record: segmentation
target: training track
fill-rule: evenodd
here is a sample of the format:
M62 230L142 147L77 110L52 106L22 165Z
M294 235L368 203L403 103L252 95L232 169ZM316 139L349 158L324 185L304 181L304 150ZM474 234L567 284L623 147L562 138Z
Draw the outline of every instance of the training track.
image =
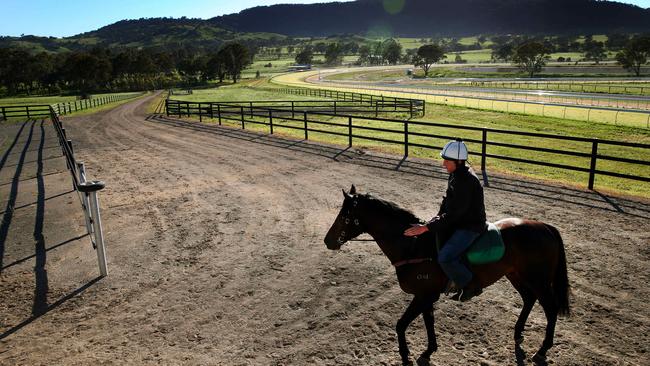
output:
M110 276L98 280L96 259L86 237L47 251L49 305L61 299L44 314L30 318L34 288L33 257L5 269L0 276L0 365L106 364L175 365L390 365L398 363L394 325L411 298L400 291L391 265L372 242L352 242L338 252L328 251L322 240L342 201L341 189L355 183L358 189L396 202L426 219L436 213L446 184L446 175L435 163L409 160L396 169L401 158L290 140L239 130L144 115L149 96L91 116L73 117L64 120L79 160L85 161L89 176L108 183L100 195ZM556 365L647 365L650 357L650 296L648 264L650 257L650 211L649 204L608 197L591 192L493 175L486 196L488 220L517 216L542 220L556 226L564 236L573 291L573 317L558 321L555 345L548 358ZM515 290L503 279L466 305L442 299L435 308L439 350L431 359L435 365L510 365L531 363L514 352L513 329L521 304ZM73 238L84 233L78 200L69 199L46 201L45 222L46 239L54 236ZM523 347L530 356L540 345L545 324L540 306L533 308ZM419 318L407 333L414 355L424 350L426 336ZM15 263L12 246L23 246L23 255L33 249L33 242L12 242L10 234L4 264ZM31 236L34 222L15 218L13 232ZM69 176L62 174L59 184L64 192L70 190ZM47 213L57 212L57 225ZM9 188L1 185L2 201ZM0 183L8 183L12 174L7 174Z

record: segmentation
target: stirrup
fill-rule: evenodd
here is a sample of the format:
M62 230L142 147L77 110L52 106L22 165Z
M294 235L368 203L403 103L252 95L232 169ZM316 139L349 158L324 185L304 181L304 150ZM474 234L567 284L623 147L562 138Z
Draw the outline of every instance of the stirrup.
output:
M476 288L472 289L464 288L466 289L461 289L457 294L452 297L453 300L458 300L456 301L464 302L468 301L474 297L478 296L482 293L482 289L480 288Z
M447 296L451 293L455 293L456 294L461 290L458 286L453 280L449 280L444 290L443 289L443 293Z

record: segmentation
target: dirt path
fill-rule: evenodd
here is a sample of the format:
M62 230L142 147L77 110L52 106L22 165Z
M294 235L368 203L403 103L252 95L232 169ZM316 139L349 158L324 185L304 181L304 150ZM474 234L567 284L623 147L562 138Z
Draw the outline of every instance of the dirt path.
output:
M373 243L350 243L338 252L328 251L322 240L342 201L341 189L356 183L358 189L399 203L425 218L435 213L447 180L441 169L421 161L408 161L396 172L400 158L368 154L230 129L144 116L148 97L93 116L65 119L79 159L86 162L89 176L108 183L100 196L109 263L109 277L96 280L96 259L88 244L59 247L47 260L52 299L65 298L51 310L16 329L17 325L29 318L29 302L13 301L12 288L34 286L32 258L2 271L0 294L2 298L0 365L104 364L199 365L392 365L398 362L394 325L411 298L399 291L392 266ZM567 247L574 316L559 321L555 346L549 353L550 362L560 365L648 365L650 317L649 301L650 213L649 204L603 197L595 193L493 177L486 193L489 220L515 215L547 221L560 229ZM438 302L435 315L440 350L431 358L435 365L515 365L513 327L521 305L517 293L503 279L471 303ZM533 308L523 347L531 356L542 341L544 322L540 307ZM407 332L414 355L425 349L425 331L420 319ZM77 225L46 228L71 238L84 233L79 212L66 218ZM71 211L80 211L77 204L60 203ZM62 278L76 283L60 289ZM26 232L32 232L34 223L24 223Z

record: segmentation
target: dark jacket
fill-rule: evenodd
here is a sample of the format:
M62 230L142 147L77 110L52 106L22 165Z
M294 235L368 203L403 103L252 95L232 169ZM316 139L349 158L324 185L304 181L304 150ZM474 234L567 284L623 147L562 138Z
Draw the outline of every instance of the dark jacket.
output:
M485 212L483 188L479 179L471 168L464 166L458 166L456 170L450 174L448 181L448 186L445 197L443 199L437 218L432 219L427 225L430 231L438 231L440 230L448 232L460 229L465 229L479 232L483 232L486 226L486 216Z

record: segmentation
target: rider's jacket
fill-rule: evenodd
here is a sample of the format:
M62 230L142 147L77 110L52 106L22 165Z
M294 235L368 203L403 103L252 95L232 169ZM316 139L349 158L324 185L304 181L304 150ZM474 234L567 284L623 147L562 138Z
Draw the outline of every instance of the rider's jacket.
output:
M483 189L479 179L472 169L466 166L458 166L454 172L449 175L448 182L448 186L438 214L430 221L427 224L428 229L432 231L440 230L453 231L460 229L466 229L482 233L486 226L486 218Z

